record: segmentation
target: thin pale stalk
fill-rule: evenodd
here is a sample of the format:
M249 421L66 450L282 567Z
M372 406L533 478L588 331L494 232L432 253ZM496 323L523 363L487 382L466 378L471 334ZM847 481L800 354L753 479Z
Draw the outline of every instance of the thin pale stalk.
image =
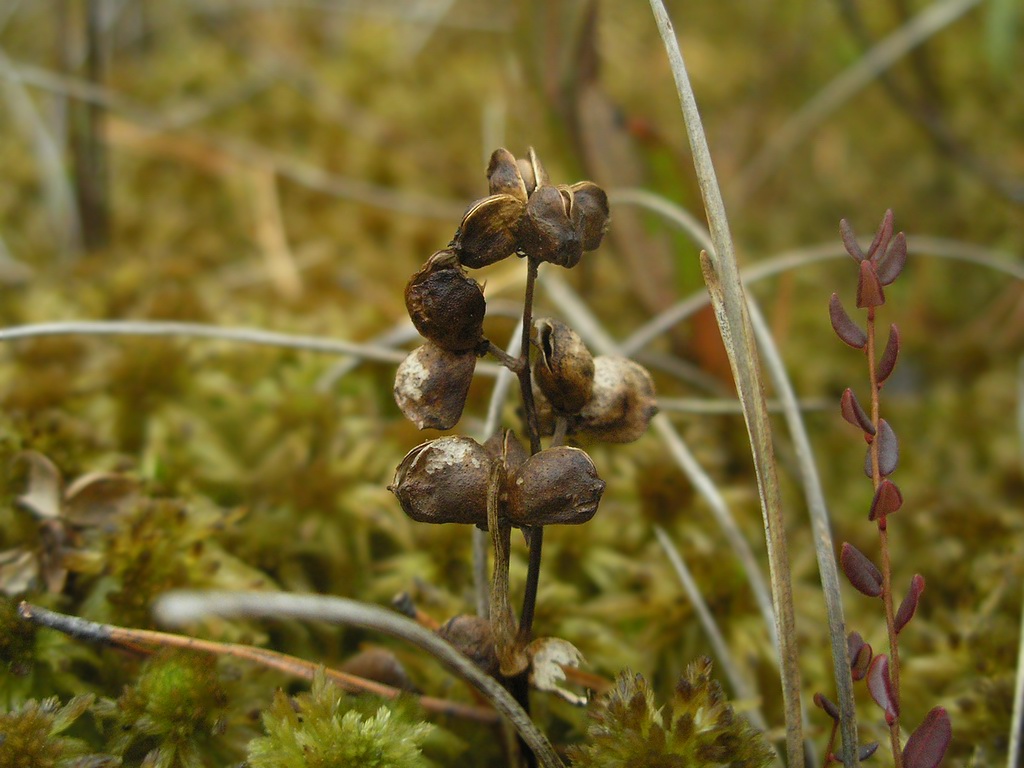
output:
M780 399L787 424L794 446L809 514L812 524L816 554L828 621L833 670L840 713L840 726L842 733L841 759L846 768L853 768L858 765L858 737L854 696L839 578L828 512L809 437L802 419L792 384L767 325L756 302L752 298L747 301L753 330L758 339L765 365ZM832 752L835 734L834 730L826 755Z
M900 700L898 641L895 626L895 617L892 594L891 561L889 549L886 516L881 515L877 523L879 537L882 580L882 599L885 613L890 655L889 670L898 711ZM865 350L868 362L868 371L871 394L871 417L877 436L880 419L880 402L875 360L876 340L875 306L867 309L867 342ZM899 727L899 717L898 712L889 724L890 742L895 768L901 768L902 762ZM876 492L882 480L880 469L879 456L880 451L879 440L875 439L871 442L870 451L873 487Z
M781 680L787 735L787 762L790 768L802 768L804 764L804 745L800 697L799 657L785 531L769 420L753 337L721 192L680 48L662 0L649 0L666 50L678 93L714 248L714 258L702 257L701 266L712 297L717 321L725 343L737 391L744 406L746 423L755 467L763 516L780 659Z
M157 631L127 628L92 622L78 617L65 615L23 602L18 609L22 617L34 623L63 633L80 640L129 649L144 654L152 654L155 648L176 648L236 658L307 680L313 680L318 670L323 670L326 677L349 692L368 693L390 699L414 694L387 685L279 652L240 644L224 643ZM420 704L429 711L486 723L497 722L497 713L494 709L477 707L433 697L415 695Z
M546 768L565 768L547 739L536 727L529 716L497 681L483 672L470 660L442 639L404 616L377 606L337 597L266 592L239 593L235 592L172 592L160 598L155 609L159 620L177 625L215 615L227 618L238 617L322 621L378 631L410 643L436 658L445 668L472 684L504 716L509 720L537 757L540 765Z

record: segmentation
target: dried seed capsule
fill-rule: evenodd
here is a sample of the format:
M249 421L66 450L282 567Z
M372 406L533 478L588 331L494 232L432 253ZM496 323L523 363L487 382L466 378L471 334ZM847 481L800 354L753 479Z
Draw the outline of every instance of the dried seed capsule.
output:
M487 170L490 195L509 194L525 203L528 197L527 191L524 180L515 158L507 149L499 148L492 153Z
M585 251L591 251L598 248L609 223L609 208L607 195L603 189L593 182L585 181L574 184L570 187L573 194L570 217Z
M542 451L532 456L511 476L507 489L509 518L515 525L530 526L557 524L577 524L587 522L596 512L605 484L598 476L594 463L584 451L575 447L560 446Z
M486 526L488 491L492 461L483 447L471 438L460 436L448 436L423 443L410 451L398 467L389 490L396 495L405 513L415 521L430 523L462 523Z
M460 353L450 352L428 341L408 355L398 367L394 387L394 397L402 413L420 429L450 429L456 424L461 416L475 368L476 358L474 352Z
M433 254L421 270L412 276L405 290L405 300L409 315L420 334L437 345L451 352L468 352L476 349L483 339L482 326L486 305L481 285L465 274L454 251L442 250Z
M558 188L549 185L538 187L529 199L520 231L520 244L523 250L535 258L569 268L577 264L582 256L583 248L578 235L569 218L564 199Z
M500 261L515 252L518 246L518 232L525 205L523 201L510 194L497 194L482 199L474 203L465 214L455 239L455 246L462 264L471 268L479 268Z
M594 360L595 374L591 399L580 413L579 430L587 432L599 439L608 442L626 443L636 440L644 434L651 419L658 412L653 381L644 367L627 358L614 356L599 356Z
M482 617L467 615L459 615L452 618L437 630L437 634L474 662L486 674L493 676L499 672L499 664L490 622Z
M534 373L538 386L554 408L564 414L578 413L590 399L594 378L594 360L581 338L562 321L544 318L535 323L540 353L534 367Z

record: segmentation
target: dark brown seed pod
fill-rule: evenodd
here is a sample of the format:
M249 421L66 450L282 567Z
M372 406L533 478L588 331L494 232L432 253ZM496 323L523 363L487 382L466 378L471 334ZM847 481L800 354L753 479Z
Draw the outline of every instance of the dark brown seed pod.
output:
M537 338L540 353L534 367L534 373L538 386L554 408L564 414L577 414L591 399L595 370L593 357L579 336L563 322L548 318L536 320Z
M585 181L574 184L570 187L573 194L570 218L585 251L591 251L598 248L609 223L609 207L607 195L603 189L593 182Z
M560 446L542 451L530 457L510 478L507 489L509 518L515 525L530 526L584 523L591 519L596 511L606 483L599 478L595 465L589 456L579 448Z
M442 250L433 254L421 270L412 276L404 291L408 313L419 333L442 348L452 352L468 352L476 349L483 339L482 326L486 305L481 285L465 274L454 251Z
M517 250L519 229L525 206L524 202L510 194L497 194L482 199L473 204L464 216L455 240L455 246L462 264L471 268L479 268L499 261L511 255Z
M487 170L490 195L509 194L525 203L528 197L526 186L515 157L507 149L499 148L492 153Z
M454 427L460 418L468 393L477 359L473 352L461 353L450 352L428 341L408 355L398 367L394 387L394 397L402 413L420 429L432 429L445 430Z
M398 467L389 490L396 495L405 513L414 521L430 523L460 523L487 526L487 502L492 460L483 447L471 438L460 436L448 436L423 443L410 451Z
M582 256L583 248L578 235L569 218L563 197L558 188L551 186L541 186L530 196L520 232L520 244L522 249L531 256L539 260L553 263L566 268L571 268L577 264Z
M578 429L591 434L596 438L608 442L625 443L637 440L644 434L651 419L657 412L656 398L653 381L644 367L627 358L615 356L599 356L594 359L595 373L591 399L580 413Z
M499 672L499 664L490 622L482 617L467 615L459 615L452 618L437 630L437 634L470 659L486 674L493 676Z

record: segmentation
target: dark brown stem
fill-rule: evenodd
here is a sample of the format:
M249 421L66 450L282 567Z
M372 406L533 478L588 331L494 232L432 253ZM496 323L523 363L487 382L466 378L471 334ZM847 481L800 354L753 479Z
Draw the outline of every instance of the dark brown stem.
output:
M899 656L892 591L891 566L886 519L886 515L881 515L877 520L879 534L882 578L882 598L884 606L889 643L891 679L898 713L900 699ZM877 490L882 481L879 459L879 431L880 415L879 386L877 378L875 355L876 340L875 307L869 307L867 319L867 341L866 352L868 360L869 378L871 390L871 418L876 431L876 436L871 445L871 464L873 488ZM889 725L891 747L894 758L894 768L902 768L902 756L899 731L899 717L897 713Z
M532 389L532 374L530 362L531 348L532 316L536 281L539 269L539 262L532 257L528 257L528 270L524 301L522 336L520 359L523 365L517 372L524 406L531 456L540 451L540 440L538 420Z
M531 455L538 453L541 447L536 407L533 397L530 360L531 346L532 313L536 281L539 269L539 262L532 257L528 257L528 271L524 302L521 358L524 364L522 369L518 374L528 429ZM520 617L519 636L523 642L528 642L531 636L539 579L543 540L543 527L530 528L527 534L529 550L528 568Z

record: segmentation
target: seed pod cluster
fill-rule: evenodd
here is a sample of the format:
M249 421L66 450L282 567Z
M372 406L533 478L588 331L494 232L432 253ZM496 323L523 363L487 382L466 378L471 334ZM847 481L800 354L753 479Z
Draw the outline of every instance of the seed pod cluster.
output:
M507 149L500 148L492 154L487 171L490 195L470 206L463 218L453 244L463 265L476 268L495 263L515 253L526 253L535 258L569 268L577 264L585 251L595 250L600 244L609 220L608 196L599 186L589 181L553 186L534 151L530 148L528 157L517 160Z
M470 438L457 436L444 437L421 444L408 453L399 466L389 488L396 496L406 514L417 522L474 524L482 528L487 527L487 504L492 482L496 482L500 517L515 526L529 526L585 523L594 516L605 486L589 456L581 449L563 446L544 450L528 458L510 432L503 437L504 446L499 456Z

